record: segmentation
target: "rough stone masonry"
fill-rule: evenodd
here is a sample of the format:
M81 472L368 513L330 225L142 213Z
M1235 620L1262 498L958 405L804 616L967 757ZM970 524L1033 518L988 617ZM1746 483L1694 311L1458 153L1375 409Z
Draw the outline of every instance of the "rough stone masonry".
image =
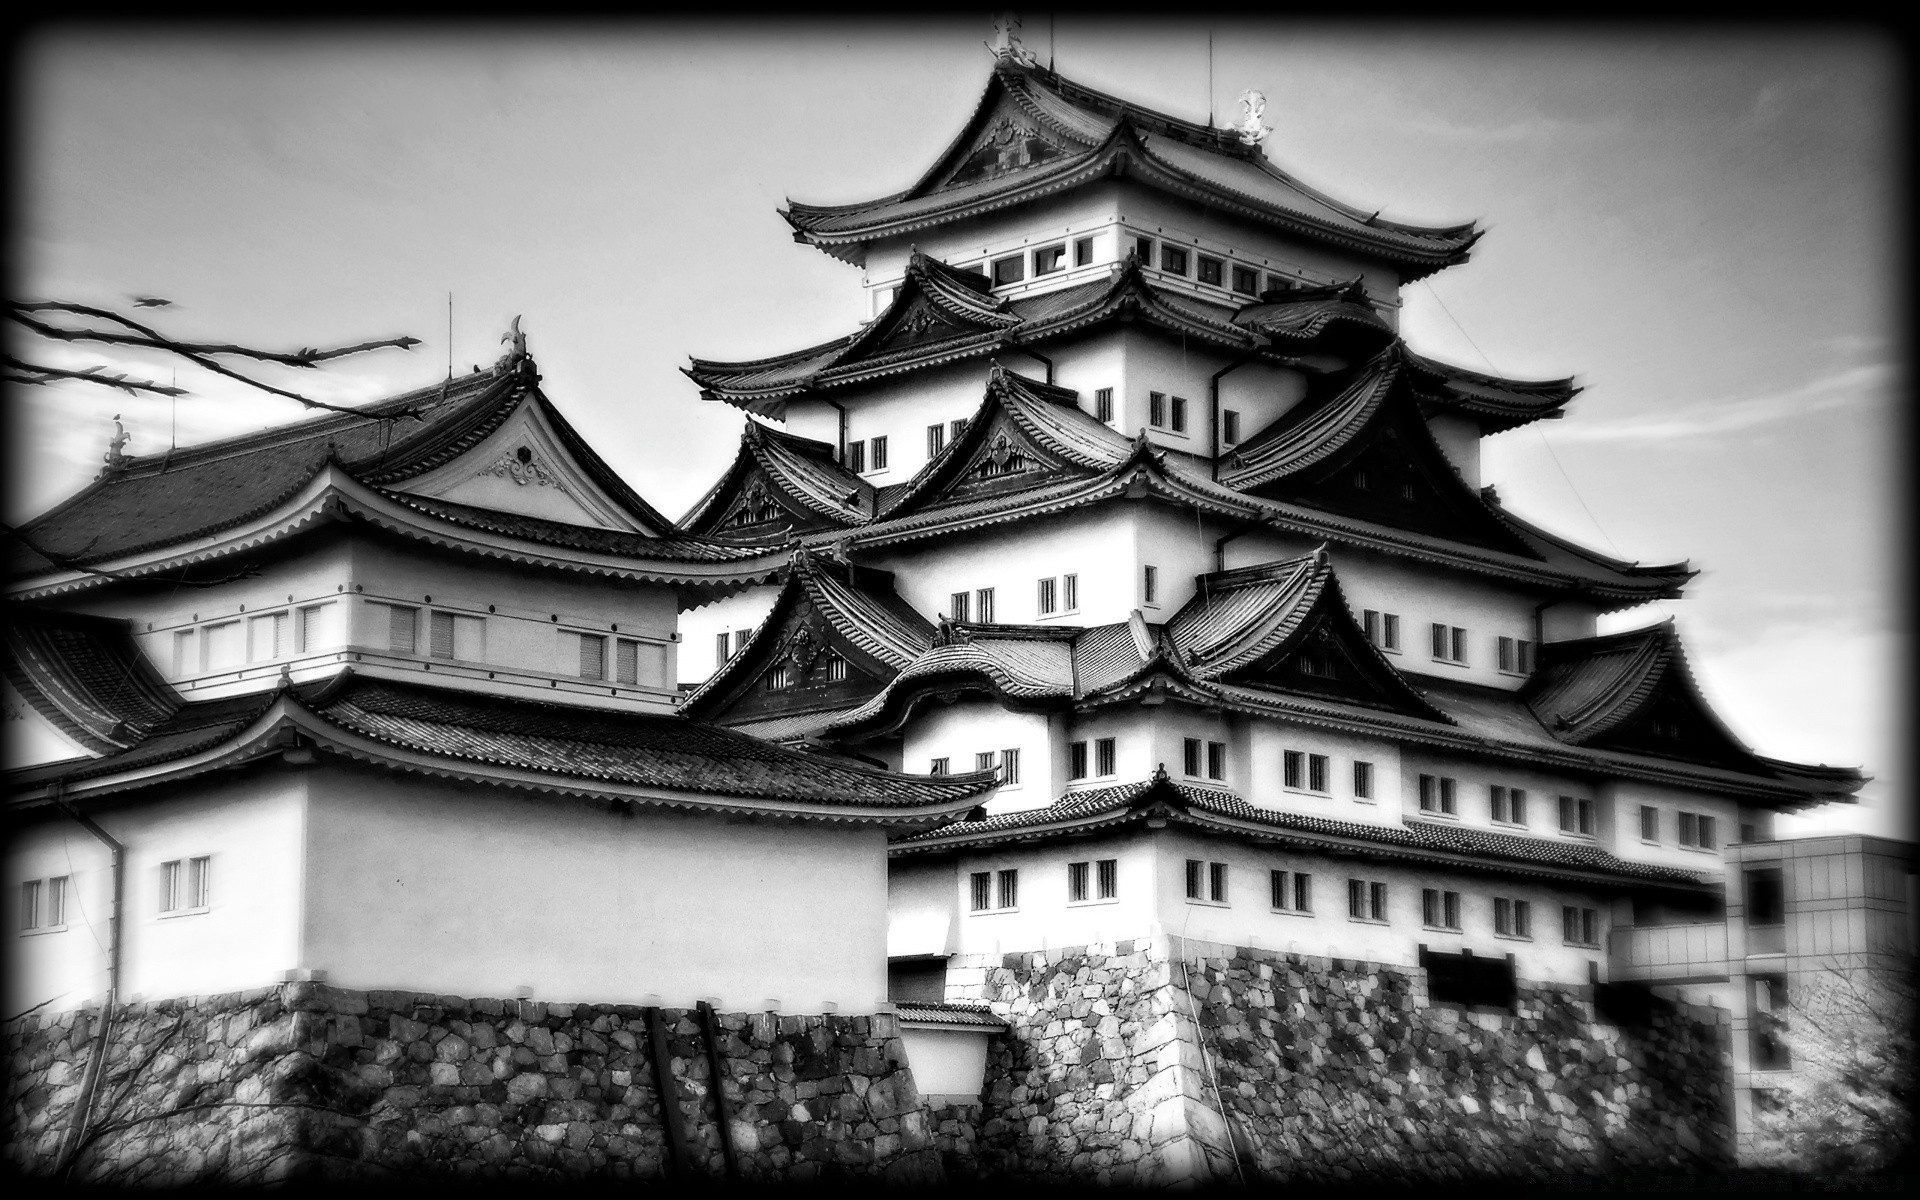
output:
M340 990L309 982L258 991L126 1006L115 1022L86 1140L72 1158L72 1178L80 1181L154 1184L259 1182L295 1178L355 1178L417 1172L533 1178L658 1178L674 1171L643 1010L629 1006L550 1003ZM868 1174L899 1182L928 1182L941 1173L926 1108L918 1094L891 1016L785 1016L769 1013L715 1014L734 1156L743 1179L795 1181ZM81 1088L98 1009L23 1019L10 1029L7 1152L11 1166L34 1175L53 1171ZM672 1089L688 1147L680 1162L691 1176L718 1177L726 1171L701 1025L688 1010L662 1009Z
M1313 1182L1556 1177L1603 1174L1620 1168L1715 1169L1731 1165L1724 1015L1713 1009L1658 1005L1646 1024L1625 1029L1596 1019L1589 988L1522 984L1514 1012L1471 1011L1430 1002L1421 970L1191 942L1166 937L1010 955L950 971L950 998L985 1000L1013 1027L992 1049L975 1148L983 1172L1111 1184L1240 1179Z

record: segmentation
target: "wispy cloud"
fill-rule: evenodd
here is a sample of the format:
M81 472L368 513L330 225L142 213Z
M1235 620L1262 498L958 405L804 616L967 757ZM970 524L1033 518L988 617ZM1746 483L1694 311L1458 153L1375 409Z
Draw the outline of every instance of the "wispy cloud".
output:
M1573 120L1543 115L1535 115L1499 124L1484 124L1456 121L1441 115L1429 112L1409 119L1397 114L1392 121L1394 128L1436 137L1468 141L1507 143L1534 141L1557 141L1571 137L1601 135L1620 132L1626 125L1621 119L1612 117L1596 120Z
M1827 410L1873 404L1882 400L1897 375L1890 363L1870 363L1834 370L1791 389L1759 395L1690 403L1664 411L1611 419L1581 419L1554 430L1553 437L1558 442L1658 442L1734 433Z

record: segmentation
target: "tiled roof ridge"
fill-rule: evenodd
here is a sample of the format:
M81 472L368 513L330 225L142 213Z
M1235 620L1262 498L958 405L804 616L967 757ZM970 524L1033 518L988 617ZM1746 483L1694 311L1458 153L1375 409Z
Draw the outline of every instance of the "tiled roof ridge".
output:
M1674 598L1686 581L1699 574L1699 570L1689 567L1690 560L1684 559L1674 563L1644 565L1637 561L1631 562L1610 556L1553 533L1507 510L1495 497L1489 497L1482 488L1481 499L1491 513L1524 540L1537 540L1573 555L1601 569L1624 576L1654 580L1670 580L1671 596L1662 591L1661 598Z
M132 620L6 604L0 606L5 625L6 656L0 667L28 705L88 749L103 753L138 742L148 730L170 718L185 702L132 640Z
M1354 370L1352 377L1315 406L1303 400L1254 439L1235 448L1224 460L1219 482L1238 491L1249 490L1306 469L1344 448L1369 425L1386 402L1404 364L1391 345Z
M369 484L380 496L418 512L467 527L502 533L565 548L582 549L578 542L601 539L610 543L605 552L640 558L654 556L676 559L736 560L763 556L775 547L722 541L675 531L665 535L584 525L420 495Z

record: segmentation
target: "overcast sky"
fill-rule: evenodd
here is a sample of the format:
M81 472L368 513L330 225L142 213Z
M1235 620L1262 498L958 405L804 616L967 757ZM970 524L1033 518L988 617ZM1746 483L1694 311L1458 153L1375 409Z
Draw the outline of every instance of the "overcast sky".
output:
M1895 405L1906 375L1893 327L1901 67L1892 48L1861 35L1813 30L1213 24L1213 111L1227 124L1245 87L1267 93L1268 155L1309 182L1393 219L1487 226L1470 262L1406 289L1403 333L1418 351L1514 376L1577 376L1586 389L1569 414L1485 442L1485 476L1519 514L1625 558L1702 566L1687 599L1627 613L1609 628L1676 615L1701 686L1738 733L1772 756L1861 765L1877 777L1860 809L1830 810L1806 826L1897 832L1905 804L1905 615L1893 592L1906 552ZM788 196L817 203L867 199L910 184L957 132L988 77L986 17L948 22L464 27L431 35L399 26L43 31L24 45L16 261L28 295L110 303L152 294L178 302L152 317L172 334L287 348L410 333L426 344L300 374L295 384L329 400L360 400L437 381L447 371L447 293L454 293L453 363L491 362L517 313L555 402L654 505L679 514L731 458L743 416L700 399L678 369L689 357L761 357L849 332L862 317L858 270L794 243L775 211ZM179 404L64 388L28 389L10 398L17 454L9 518L43 509L94 476L116 412L125 415L136 454L237 432L303 415L185 368ZM1207 27L1099 21L1029 17L1024 40L1070 77L1196 121L1208 117ZM166 381L172 368L56 347L57 362L127 364Z

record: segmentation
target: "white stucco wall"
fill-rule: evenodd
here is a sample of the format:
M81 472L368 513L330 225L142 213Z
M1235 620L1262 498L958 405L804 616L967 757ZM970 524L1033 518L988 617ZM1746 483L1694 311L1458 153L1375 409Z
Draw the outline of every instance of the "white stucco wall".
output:
M0 712L4 712L4 719L0 719L0 748L4 751L6 768L13 768L94 756L92 751L71 738L45 718L25 700L8 680L0 677Z
M686 1005L711 997L723 1011L775 1007L784 1012L872 1012L886 994L886 874L883 833L878 828L745 820L644 810L625 818L592 804L511 793L497 789L330 770L314 775L308 843L306 961L339 987L403 989L504 997L525 985L539 997L563 1000Z
M1441 414L1428 421L1428 427L1449 462L1459 474L1466 485L1477 491L1481 485L1481 459L1480 430L1477 422L1469 418L1453 414Z
M756 586L681 613L678 626L681 636L676 655L680 683L687 684L703 683L718 666L716 635L727 632L731 648L736 632L744 630L750 635L765 620L782 587L776 583Z
M301 776L280 772L204 781L191 789L134 806L92 812L97 823L126 847L121 994L123 998L204 994L267 986L300 964L300 875L306 787ZM85 829L68 819L38 816L11 839L5 856L12 952L7 979L8 1012L18 1012L44 1001L59 1010L98 998L106 988L112 886L109 853ZM22 881L61 875L71 878L66 929L34 933L21 931L17 911ZM162 863L210 857L207 909L164 916L159 909Z
M564 690L570 698L667 710L677 689L676 599L671 589L528 569L341 533L314 539L285 561L265 565L255 577L209 588L153 593L122 590L75 599L76 610L134 620L136 642L167 679L192 700L273 688L284 664L297 680L331 672L343 664L404 674L432 673L436 680L543 696ZM214 671L201 670L198 643L211 627L275 613L288 614L285 651ZM636 639L642 643L638 685L615 685L612 646L608 646L606 680L581 681L577 645L563 638L563 630ZM483 652L463 661L429 660L428 610L447 611L484 621ZM380 600L416 606L416 654L391 653L386 609L373 607ZM304 652L295 648L297 609L330 603L327 638ZM185 669L175 667L175 635L191 629L196 643Z
M992 701L982 699L928 706L910 723L903 738L903 768L915 773L927 773L934 758L947 757L952 774L973 771L978 753L992 753L995 767L1000 764L1003 751L1010 748L1019 750L1019 782L1001 785L985 805L990 813L1012 812L1045 805L1055 799L1064 783L1061 752L1056 752L1057 741L1050 733L1054 724L1045 713L1012 711Z
M984 1081L986 1060L990 1032L984 1030L939 1029L901 1022L900 1034L915 1084L921 1096L933 1105L978 1102Z
M894 859L895 872L945 872L950 884L946 900L955 916L954 952L963 955L1025 951L1143 936L1154 921L1155 858L1151 839L1134 833L1046 847L1004 846L960 856L957 865L917 864L912 855ZM1117 859L1117 894L1112 900L1068 901L1068 863ZM1006 868L1020 871L1017 908L974 913L970 907L970 880L973 872L997 872ZM920 907L935 903L931 888L913 887L897 893L901 901ZM1095 868L1089 867L1090 895L1097 895Z
M1604 827L1602 844L1618 857L1705 872L1723 870L1726 846L1739 840L1741 821L1758 824L1757 834L1764 839L1770 823L1756 818L1753 811L1735 800L1636 780L1622 779L1605 782L1598 789L1603 808L1611 812L1611 825ZM1682 847L1678 841L1678 815L1681 811L1713 816L1715 846L1710 850ZM1639 808L1645 804L1659 811L1659 838L1656 844L1641 840Z

